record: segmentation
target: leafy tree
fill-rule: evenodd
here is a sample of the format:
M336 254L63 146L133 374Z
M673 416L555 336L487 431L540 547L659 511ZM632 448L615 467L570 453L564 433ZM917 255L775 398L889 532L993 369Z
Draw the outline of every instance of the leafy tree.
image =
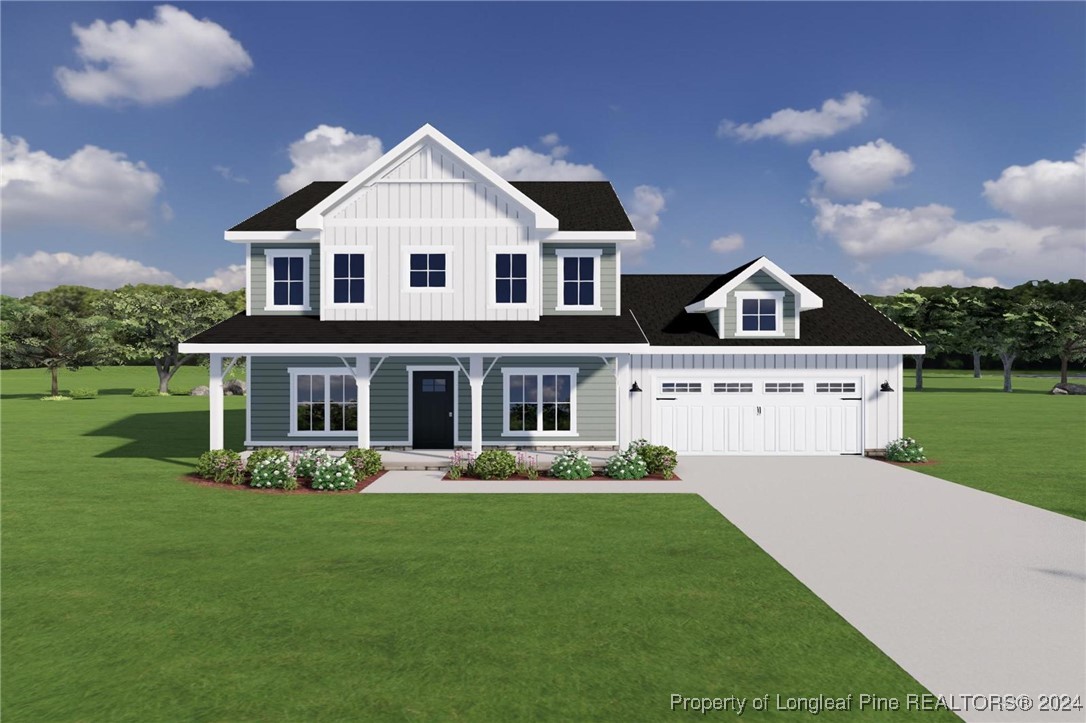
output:
M1068 362L1086 360L1086 304L1060 300L1036 299L1026 306L1022 313L1027 314L1034 326L1031 332L1035 353L1043 355L1054 354L1060 358L1060 383L1068 383Z
M240 289L235 291L226 293L223 295L224 299L232 309L234 313L243 313L246 309L246 298L244 289Z
M84 366L95 365L100 361L99 346L102 321L99 317L80 318L61 309L38 306L22 302L10 305L5 298L3 319L0 323L0 345L6 364L18 367L44 367L51 371L51 395L59 396L58 371L62 367L74 372Z
M83 286L71 285L61 285L49 290L37 292L23 298L23 301L36 306L62 311L81 318L93 316L96 312L96 304L106 292L101 290Z
M124 287L106 295L98 306L110 319L111 355L114 360L129 362L151 359L158 373L160 393L168 393L168 385L174 375L193 355L180 356L178 349L180 342L231 316L234 311L220 293L166 286L139 285Z
M927 297L912 291L904 291L880 303L876 302L876 307L924 345L928 354L938 354L955 348L954 330L963 317L961 306L954 294L944 297ZM923 368L924 354L914 354L913 358L916 366L915 387L918 391L923 389Z

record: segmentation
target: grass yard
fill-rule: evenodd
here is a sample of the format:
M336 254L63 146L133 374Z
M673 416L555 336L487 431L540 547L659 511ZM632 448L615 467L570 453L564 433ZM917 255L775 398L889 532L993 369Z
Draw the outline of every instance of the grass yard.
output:
M1086 520L1086 397L1048 394L1058 378L1013 377L1013 393L1002 392L1002 371L987 371L981 379L974 379L971 372L932 371L924 374L925 391L912 391L912 371L906 369L905 432L922 443L929 458L940 461L936 466L916 467L918 471L1077 518Z
M863 692L900 696L924 689L698 497L682 495L586 496L262 495L192 486L177 480L206 446L207 398L131 398L126 390L154 384L150 369L105 369L61 374L62 386L104 389L98 400L39 402L48 384L44 371L2 371L3 696L0 711L5 721L356 720L656 719L670 717L669 696L841 695ZM227 445L240 445L245 399L227 397ZM807 720L808 712L758 714L747 711L746 718ZM203 370L185 369L176 387L203 383ZM855 719L855 714L830 712L818 717ZM924 720L955 720L950 714L928 714Z

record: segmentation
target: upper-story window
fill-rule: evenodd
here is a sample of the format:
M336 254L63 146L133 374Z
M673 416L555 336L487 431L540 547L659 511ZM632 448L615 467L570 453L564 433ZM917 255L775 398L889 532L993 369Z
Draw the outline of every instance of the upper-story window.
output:
M741 291L735 293L737 311L736 336L784 336L783 309L784 292L766 291Z
M369 249L362 246L343 246L330 251L328 257L325 283L329 285L326 294L326 303L336 306L364 306L366 302L366 294L370 291L366 282L369 253Z
M309 262L310 252L306 250L269 250L265 252L267 263L267 295L266 308L270 310L309 310Z
M528 277L526 253L497 253L495 257L495 303L500 304L527 304L527 283Z
M448 255L443 252L438 253L430 252L410 252L408 262L408 285L412 290L429 289L448 289Z
M582 310L589 309L601 310L599 289L601 249L561 249L557 251L558 261L558 309Z

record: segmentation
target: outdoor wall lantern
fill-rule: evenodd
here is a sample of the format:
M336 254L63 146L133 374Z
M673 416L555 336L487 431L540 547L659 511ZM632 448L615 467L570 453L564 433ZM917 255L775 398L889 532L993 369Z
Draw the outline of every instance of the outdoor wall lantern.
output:
M882 392L892 392L895 390L891 386L888 381L884 381L881 385L880 390Z
M641 389L636 381L635 380L629 391L632 393L638 393L642 392L642 389Z

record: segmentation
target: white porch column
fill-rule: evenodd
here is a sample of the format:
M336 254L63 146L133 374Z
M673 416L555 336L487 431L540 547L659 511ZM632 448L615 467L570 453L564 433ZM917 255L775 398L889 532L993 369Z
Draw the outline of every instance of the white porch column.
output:
M630 354L616 355L616 368L617 406L616 410L617 420L617 441L620 449L625 449L631 441L631 433L632 395L629 391L631 385Z
M469 379L471 398L471 452L478 455L482 450L482 403L483 381L483 360L481 355L471 355L469 359Z
M223 355L212 353L210 356L209 403L210 430L209 439L209 450L220 450L224 448L224 413L223 390Z
M357 447L362 448L369 448L371 444L370 415L370 355L359 355L356 357L355 376L358 397L357 402Z

